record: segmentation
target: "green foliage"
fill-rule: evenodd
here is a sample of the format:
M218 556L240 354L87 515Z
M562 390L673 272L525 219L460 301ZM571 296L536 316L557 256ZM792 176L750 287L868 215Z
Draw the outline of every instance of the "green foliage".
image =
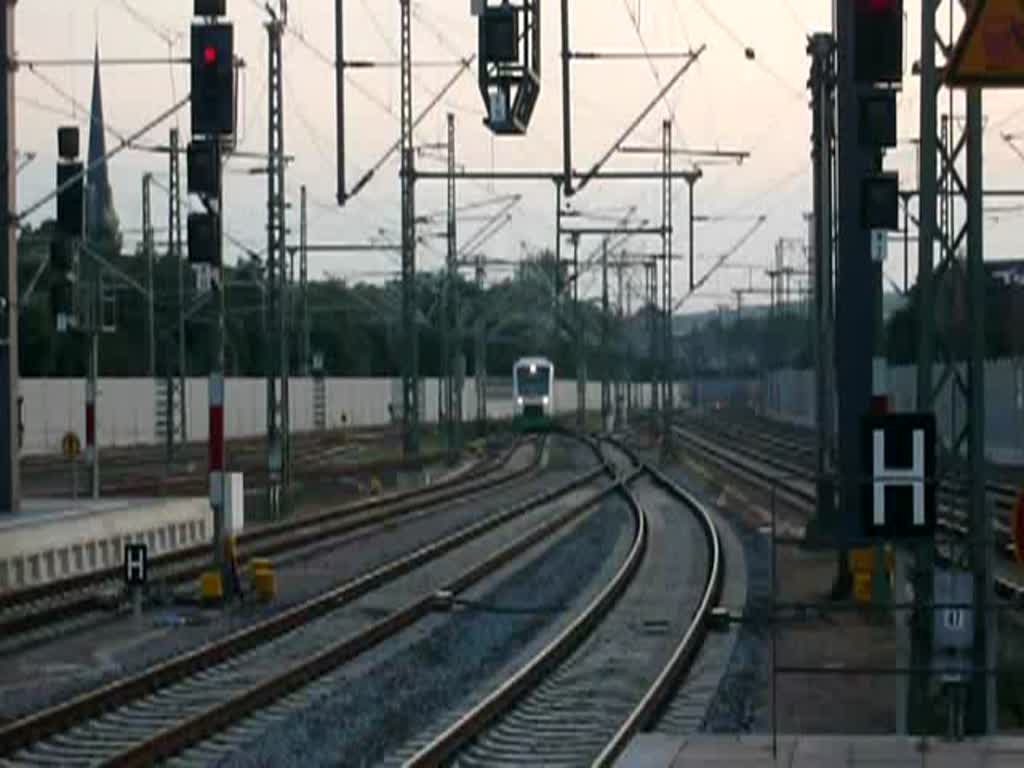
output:
M455 282L454 291L459 312L456 344L466 357L466 376L473 376L476 323L483 322L487 337L487 369L493 376L509 373L516 358L537 353L554 359L559 375L574 376L575 358L574 310L564 290L557 317L553 309L557 270L552 253L541 252L517 269L509 279L482 288L460 276ZM401 296L397 280L383 285L355 284L329 277L309 283L310 351L323 353L326 373L332 376L378 377L399 375L402 349L399 331ZM226 370L230 376L262 377L272 351L264 319L263 264L250 259L226 270L227 333ZM43 275L20 319L21 369L24 376L83 376L86 370L85 341L78 333L57 334L49 298L49 278ZM100 345L100 369L103 376L146 376L149 358L146 295L117 280L117 330L103 335ZM154 260L157 376L177 373L178 263L161 252ZM187 373L199 377L208 374L213 355L209 340L214 308L198 294L190 266L184 265ZM440 276L422 273L417 277L421 376L434 377L440 372ZM21 232L19 282L24 291L41 261L47 259L53 224L46 222L37 230L26 229ZM147 261L142 251L118 256L120 235L104 239L104 257L139 285L148 286ZM599 361L600 307L583 301L579 311L585 329L588 367L595 372ZM298 286L293 287L293 314L289 322L292 371L299 371L301 321ZM564 264L558 282L566 286Z
M756 375L763 370L809 367L813 364L811 328L804 306L779 307L773 316L768 310L751 309L738 319L734 313L714 316L681 338L681 352L685 369L699 376L745 376Z
M984 312L986 351L985 356L990 359L1020 355L1024 350L1024 291L1020 286L1012 286L994 278L987 271L984 280ZM968 338L966 334L968 319L967 283L963 264L955 262L936 280L933 325L943 338L942 348L938 351L942 358L961 360L966 358ZM906 306L893 314L887 326L887 352L890 364L903 365L916 363L920 297L915 285L911 290Z

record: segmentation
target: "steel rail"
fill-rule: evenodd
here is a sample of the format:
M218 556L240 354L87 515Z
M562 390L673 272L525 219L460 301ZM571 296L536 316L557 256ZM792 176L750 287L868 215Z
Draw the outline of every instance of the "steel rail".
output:
M771 428L766 423L762 429L757 425L739 420L728 420L724 426L742 435L750 435L755 439L770 446L780 447L792 453L804 456L813 456L815 452L813 447L809 446L799 433L795 431L789 436L764 430ZM989 494L996 497L996 502L1002 506L1008 506L1012 504L1016 497L1018 489L1003 483L989 482L986 487ZM952 481L944 484L952 489L956 489L958 485ZM785 425L779 425L784 429Z
M681 500L698 518L704 531L710 555L710 567L703 597L692 622L667 663L636 707L594 762L594 766L611 766L637 732L650 726L672 692L689 672L706 637L712 609L717 605L720 598L726 565L718 529L709 511L695 497L652 466L647 465L646 469L655 481L670 494Z
M348 515L409 500L495 472L505 466L518 446L514 446L496 462L482 466L475 472L428 486L357 501L333 507L318 513L245 530L238 537L239 546L244 546L299 526L305 526L329 520L340 515ZM16 590L0 592L0 611L19 604L51 596L56 592L83 588L97 582L105 581L121 576L120 566L112 567ZM150 565L157 567L200 556L208 551L209 545L198 545L153 557ZM371 470L384 466L375 464L370 466ZM360 471L360 465L353 465L351 469Z
M639 567L646 551L649 525L645 514L640 507L630 504L636 520L636 530L629 554L611 580L577 618L502 685L407 761L404 765L419 768L440 766L485 729L489 724L511 708L517 700L533 688L554 668L564 661L582 642L612 607L628 586ZM643 474L643 468L637 468L628 476L617 480L615 490L622 493L625 485Z
M65 731L83 722L116 708L136 701L160 689L183 680L277 638L394 580L525 513L595 481L608 470L601 466L582 474L557 488L546 491L461 529L280 614L238 631L198 649L186 652L137 674L108 684L67 701L0 727L0 757L8 756L17 750ZM175 740L187 746L181 739L187 734L178 730ZM292 682L302 676L293 670ZM347 653L351 653L355 646L349 646Z
M804 482L810 482L811 476L804 470L796 469L777 460L762 456L753 459L734 448L725 451L705 438L674 425L673 430L679 437L688 442L708 457L727 474L743 479L771 492L779 499L789 499L791 504L802 512L812 515L816 508L816 493L807 491L793 484L799 476L805 478ZM1024 584L996 575L994 579L995 591L1001 597L1016 600L1024 598ZM958 535L964 535L967 529L959 523L939 515L937 525ZM781 467L783 476L774 475L752 465L752 461L765 465ZM996 549L1002 554L1006 554L1006 547Z
M505 466L515 452L515 446L498 461L475 472L425 487L335 507L322 512L251 529L239 535L240 565L255 557L267 557L385 523L414 511L431 508L465 495L486 492L516 481L535 470L540 457L539 449L530 465L496 478L490 476ZM99 595L85 590L120 578L121 566L109 568L0 595L0 610L10 611L13 607L68 595L70 599L43 606L38 610L0 620L0 637L9 638L55 622L64 621L103 607ZM169 583L180 583L198 577L207 566L209 543L160 555L152 561L153 569L174 569L163 578Z
M165 729L144 742L125 750L103 764L111 768L150 765L157 761L166 759L223 730L254 712L279 700L311 681L328 673L388 638L411 626L435 609L438 592L433 592L411 602L403 608L367 628L344 639L272 677L255 684L235 698L214 705L199 714ZM617 479L559 515L536 526L487 558L472 566L442 588L441 592L457 595L485 578L571 522L619 488ZM569 492L592 482L608 471L604 465L575 479L562 488L543 494L534 506L552 501Z
M636 534L629 554L612 579L573 622L507 681L406 762L406 768L439 767L484 731L488 725L507 712L575 651L592 631L607 615L628 587L639 568L646 552L649 526L646 513L629 486L644 475L650 475L656 483L697 513L707 537L711 563L703 597L688 630L653 684L593 764L609 766L636 731L650 721L691 664L706 635L708 618L719 597L724 570L720 540L712 517L691 495L680 489L659 471L640 460L636 453L621 443L606 437L604 439L629 456L636 466L627 476L620 478L618 489L628 502L636 520Z
M937 496L947 513L936 522L940 527L962 536L966 535L965 516L951 507L951 503L959 500L963 491L955 484L947 481L937 487ZM745 443L756 441L762 443L769 447L786 449L790 454L805 455L809 452L803 445L757 431L734 427L731 433ZM813 470L807 467L758 456L757 461L777 467L782 472L792 477L800 476L810 482L814 480ZM1001 546L996 549L1007 556L1014 556L1009 525L1004 521L996 518L996 530ZM1013 492L1004 486L994 486L990 485L987 492L991 495L1000 497L995 499L995 505L1006 510L1010 509L1015 496L1008 498L1004 495ZM703 432L705 426L698 421L694 425L697 430ZM816 496L812 494L808 498L808 503L816 503ZM771 480L771 475L765 475L766 479Z

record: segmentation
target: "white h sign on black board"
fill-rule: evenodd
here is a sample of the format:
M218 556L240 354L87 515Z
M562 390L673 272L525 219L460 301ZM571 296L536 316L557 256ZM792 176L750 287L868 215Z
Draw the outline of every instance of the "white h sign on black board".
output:
M885 429L874 429L873 434L873 484L874 490L873 521L875 526L883 528L886 524L886 489L893 486L910 487L913 495L912 510L913 526L925 526L925 435L924 430L912 430L913 459L910 468L893 468L887 464L885 448Z
M125 545L124 556L124 573L125 583L132 586L145 584L148 570L148 562L147 545L140 543Z
M936 514L934 477L935 473L935 422L933 414L870 414L862 420L862 472L861 515L862 531L865 536L891 538L929 536L934 533Z

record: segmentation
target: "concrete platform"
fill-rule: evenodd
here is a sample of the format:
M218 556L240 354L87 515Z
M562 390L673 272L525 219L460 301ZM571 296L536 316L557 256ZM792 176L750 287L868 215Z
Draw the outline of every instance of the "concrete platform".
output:
M129 542L147 543L150 557L208 541L212 538L212 512L207 497L187 499L125 499L89 500L25 499L18 515L0 515L0 591L27 587L119 565L122 561L124 545Z
M893 736L861 737L837 736L779 736L777 754L773 756L771 735L760 734L731 736L701 735L686 737L671 737L660 734L642 734L615 764L620 768L834 768L838 766L872 768L1019 768L1024 765L1024 737L999 737L986 740L955 743Z

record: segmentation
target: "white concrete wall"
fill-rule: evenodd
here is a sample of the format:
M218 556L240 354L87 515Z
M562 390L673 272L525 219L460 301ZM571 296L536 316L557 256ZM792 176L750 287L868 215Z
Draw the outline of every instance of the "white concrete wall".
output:
M987 456L994 461L1018 464L1024 463L1024 359L1001 359L987 362L985 368L985 423ZM764 399L766 412L773 417L811 427L815 425L816 398L812 371L785 370L766 377ZM950 379L944 386L935 408L940 435L947 441L964 425L962 397L955 397L954 383ZM895 411L911 411L916 405L916 367L903 366L888 369L888 389ZM934 380L938 383L940 370L937 366Z
M58 454L62 436L73 431L84 441L84 379L22 379L20 392L24 398L23 415L25 429L23 455ZM103 379L99 383L97 410L98 440L103 448L156 444L157 385L150 379ZM398 413L400 382L394 379L334 379L326 379L327 428L341 427L343 413L347 415L349 425L372 426L388 423L388 405L394 401ZM230 438L265 434L265 379L227 379L225 411L226 433ZM186 383L187 424L189 441L204 441L208 434L208 380L190 378ZM297 378L290 381L291 428L297 432L313 430L313 380ZM558 380L555 391L555 406L558 413L572 413L576 408L576 381ZM424 419L429 423L437 420L438 380L424 380L422 393ZM488 398L488 415L493 418L509 418L513 410L510 396ZM476 398L473 380L467 379L463 392L463 413L466 420L476 417ZM600 407L600 382L587 382L587 406L594 411ZM648 386L637 385L643 405L650 402ZM510 387L498 389L511 392Z
M75 508L70 502L52 502L44 513L14 517L0 522L0 591L26 587L116 566L123 562L124 545L131 542L147 544L149 557L209 542L212 536L212 513L208 501L200 499L117 500L79 503Z

